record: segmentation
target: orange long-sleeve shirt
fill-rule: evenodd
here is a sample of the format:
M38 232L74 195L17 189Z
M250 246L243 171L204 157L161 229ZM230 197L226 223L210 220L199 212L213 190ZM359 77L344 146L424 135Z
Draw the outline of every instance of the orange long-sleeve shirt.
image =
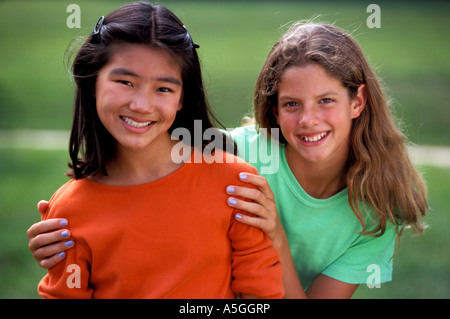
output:
M263 298L278 298L283 296L282 271L278 253L272 246L270 241L261 230L235 221L235 210L226 204L228 196L225 191L227 185L242 185L237 177L240 172L257 172L254 168L245 163L203 163L186 163L170 175L148 184L126 187L115 187L96 183L88 179L72 180L61 187L53 196L43 219L62 217L69 219L69 228L76 243L64 260L52 268L39 284L38 291L41 296L48 298L231 298L244 293Z

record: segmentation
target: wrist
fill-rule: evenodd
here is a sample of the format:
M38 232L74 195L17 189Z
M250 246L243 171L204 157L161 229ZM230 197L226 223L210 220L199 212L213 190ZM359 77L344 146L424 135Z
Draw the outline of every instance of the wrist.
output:
M272 244L277 250L280 254L284 249L287 246L289 250L289 247L286 235L283 229L280 229L282 230L278 232L276 237L272 240Z

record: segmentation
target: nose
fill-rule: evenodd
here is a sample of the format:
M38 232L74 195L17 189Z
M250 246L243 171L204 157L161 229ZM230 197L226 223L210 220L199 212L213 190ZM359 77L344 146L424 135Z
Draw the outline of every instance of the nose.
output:
M133 112L146 114L147 113L151 113L154 111L155 107L155 99L154 94L145 90L140 90L134 94L131 101L130 102L129 107Z
M311 127L316 125L319 124L318 116L317 111L314 107L306 105L305 105L301 111L300 113L299 120L298 124L302 127Z

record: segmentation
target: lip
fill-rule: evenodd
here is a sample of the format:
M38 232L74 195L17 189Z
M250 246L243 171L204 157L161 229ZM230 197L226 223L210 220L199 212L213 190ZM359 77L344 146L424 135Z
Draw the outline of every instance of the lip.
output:
M137 118L131 116L121 115L119 117L122 124L128 131L135 133L141 134L147 132L155 123L155 121L152 121L148 119ZM144 126L139 126L142 125Z
M297 134L296 137L300 142L302 145L309 146L317 146L323 144L327 139L330 134L331 131L322 131L318 132L306 133Z

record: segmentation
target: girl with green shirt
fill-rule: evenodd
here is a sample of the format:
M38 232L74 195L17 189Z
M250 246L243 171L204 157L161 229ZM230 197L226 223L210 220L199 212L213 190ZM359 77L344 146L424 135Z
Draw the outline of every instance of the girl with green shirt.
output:
M427 211L426 186L408 156L405 137L397 128L391 116L386 98L375 75L368 64L359 46L351 36L334 26L323 24L294 25L272 48L257 80L254 97L254 124L236 129L230 132L238 147L238 154L258 169L260 176L242 172L239 178L258 188L238 187L234 185L227 186L228 204L252 214L234 216L241 222L261 228L269 237L281 255L286 298L350 298L360 283L376 286L391 279L395 241L407 225L419 233L424 232L420 219ZM74 245L72 241L66 246L70 234L65 227L68 221L56 219L38 223L29 228L30 249L41 266L48 269L65 257L63 251ZM46 202L39 202L38 209L45 210Z
M229 204L252 213L255 217L236 215L237 220L261 228L269 235L282 257L286 298L350 298L360 283L373 287L391 279L395 239L407 225L419 233L424 232L420 219L428 211L425 183L408 156L405 137L397 128L391 116L386 98L376 77L368 64L360 47L352 37L338 28L324 24L293 25L272 48L257 80L254 97L254 114L256 126L238 128L231 132L237 144L239 154L256 167L261 175L241 174L241 178L258 187L258 191L230 185L227 189L229 194L253 200L253 204L230 196ZM270 161L252 160L248 149L257 150L256 154L265 158L270 149ZM280 136L271 136L278 128ZM279 148L271 147L276 142Z

